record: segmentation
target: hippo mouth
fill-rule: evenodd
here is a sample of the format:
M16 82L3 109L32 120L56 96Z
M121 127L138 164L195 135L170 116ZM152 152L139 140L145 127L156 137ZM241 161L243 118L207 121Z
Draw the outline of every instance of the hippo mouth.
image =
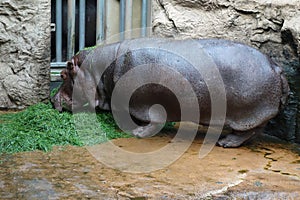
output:
M51 98L51 102L54 108L60 112L62 112L64 110L68 111L72 111L72 106L74 106L74 103L71 98L68 97L68 95L64 94L59 91L58 93Z
M55 109L59 111L60 112L62 112L62 108L60 96L60 93L59 92L57 93L52 97L51 97L50 101Z

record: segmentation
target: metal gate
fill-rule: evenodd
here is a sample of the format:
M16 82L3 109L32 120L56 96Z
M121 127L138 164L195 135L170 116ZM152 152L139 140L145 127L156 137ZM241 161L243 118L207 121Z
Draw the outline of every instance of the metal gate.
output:
M51 65L51 81L60 81L59 73L65 66L66 61L72 57L76 52L86 47L93 46L105 42L109 39L109 43L112 42L121 41L128 38L137 37L144 37L149 35L151 31L148 27L150 27L151 9L151 0L52 0L51 13Z

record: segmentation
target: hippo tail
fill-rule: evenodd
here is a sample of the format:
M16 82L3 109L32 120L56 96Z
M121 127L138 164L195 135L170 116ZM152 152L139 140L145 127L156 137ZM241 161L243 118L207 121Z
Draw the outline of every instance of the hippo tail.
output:
M280 101L280 105L279 109L282 110L287 103L287 101L290 90L287 79L286 78L281 67L280 67L276 64L273 62L272 61L272 66L277 74L280 76L281 84L282 95Z

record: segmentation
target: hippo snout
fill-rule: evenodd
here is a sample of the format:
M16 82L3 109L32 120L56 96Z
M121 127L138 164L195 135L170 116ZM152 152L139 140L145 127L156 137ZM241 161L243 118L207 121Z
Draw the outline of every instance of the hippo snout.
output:
M75 104L72 100L72 98L71 94L66 93L64 89L65 88L60 88L60 89L50 100L54 108L60 112L62 112L64 110L68 111L72 111L72 106L76 105L76 101Z
M62 112L62 108L60 96L60 92L58 91L50 100L54 108L60 112Z

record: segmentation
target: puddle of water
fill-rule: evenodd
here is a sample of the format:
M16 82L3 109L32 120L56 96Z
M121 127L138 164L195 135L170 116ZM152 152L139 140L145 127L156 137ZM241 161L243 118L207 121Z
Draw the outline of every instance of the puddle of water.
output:
M55 191L51 182L44 178L42 179L20 180L18 183L18 198L25 199L38 199L42 200L53 199L59 199L59 196Z

